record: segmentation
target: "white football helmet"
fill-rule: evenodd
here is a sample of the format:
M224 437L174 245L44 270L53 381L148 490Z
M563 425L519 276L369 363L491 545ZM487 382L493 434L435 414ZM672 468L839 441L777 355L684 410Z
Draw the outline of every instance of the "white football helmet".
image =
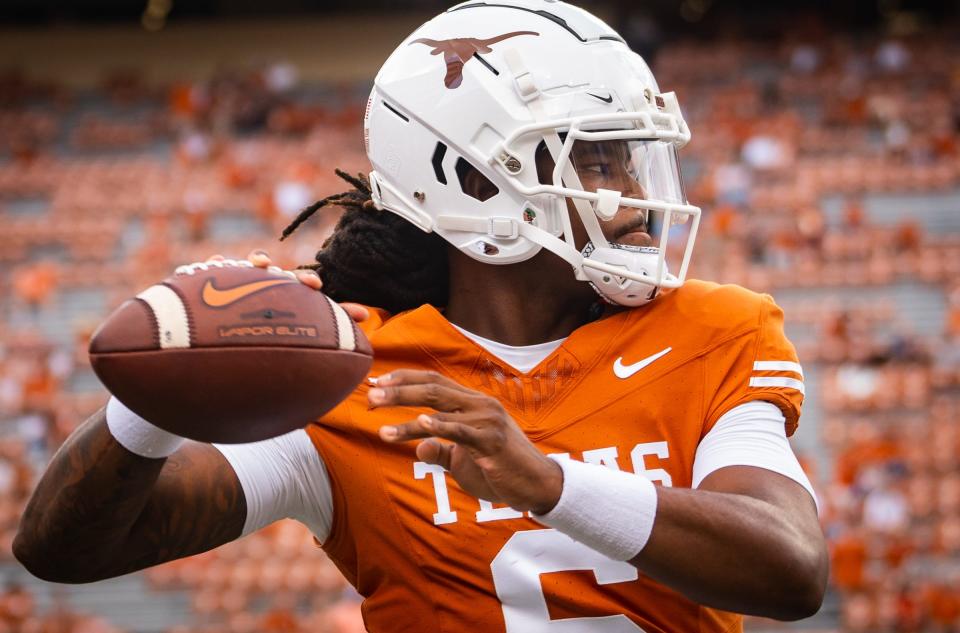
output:
M545 248L570 263L578 280L590 281L604 299L620 305L640 306L653 298L660 287L679 287L684 281L699 222L700 208L687 204L676 152L691 138L674 93L661 94L647 65L614 30L586 11L556 0L501 0L496 2L474 1L457 5L421 26L392 53L379 72L366 109L364 129L366 149L373 169L370 179L375 205L400 215L425 231L434 231L474 259L497 265L525 261ZM654 242L640 247L616 244L604 238L600 222L610 221L621 207L636 208ZM567 201L572 203L591 241L582 250L575 246ZM668 240L672 233L685 237L675 275L667 268ZM482 195L464 185L474 169L489 181ZM553 174L538 174L538 152L552 158Z

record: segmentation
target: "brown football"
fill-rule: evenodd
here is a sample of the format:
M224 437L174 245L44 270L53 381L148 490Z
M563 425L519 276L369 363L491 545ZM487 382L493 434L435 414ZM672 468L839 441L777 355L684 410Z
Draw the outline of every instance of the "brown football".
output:
M251 442L273 437L304 426L342 401L368 373L372 360L371 344L339 305L278 268L260 269L245 261L227 261L178 267L174 275L123 303L104 321L92 337L89 350L92 367L106 388L128 407L152 423L171 432L199 441L229 443Z

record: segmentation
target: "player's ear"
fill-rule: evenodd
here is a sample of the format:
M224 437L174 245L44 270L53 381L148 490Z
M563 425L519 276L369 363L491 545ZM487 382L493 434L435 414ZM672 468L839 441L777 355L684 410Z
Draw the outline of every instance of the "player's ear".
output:
M538 180L542 184L553 184L553 172L555 168L555 162L547 146L545 141L541 140L535 152L535 158ZM582 221L571 200L567 198L566 205L573 232L575 246L578 250L583 248L588 240L587 234Z
M455 168L463 191L467 195L483 202L495 196L500 192L497 186L471 164L462 158L457 161Z
M547 147L546 142L541 140L535 152L535 158L538 180L542 184L552 184L553 180L553 173L555 166L555 162Z

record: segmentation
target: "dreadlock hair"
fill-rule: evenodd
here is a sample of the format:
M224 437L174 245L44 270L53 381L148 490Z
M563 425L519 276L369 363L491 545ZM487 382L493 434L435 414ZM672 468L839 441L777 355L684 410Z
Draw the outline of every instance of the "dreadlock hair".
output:
M378 210L372 202L370 184L362 173L355 177L337 168L334 173L354 187L351 191L329 196L305 208L282 232L281 241L287 238L319 209L328 205L339 206L345 210L330 236L316 253L315 262L297 267L316 271L323 281L323 292L337 302L355 302L384 309L393 314L418 307L426 303L439 307L445 306L448 299L448 259L446 242L435 233L427 233L394 213Z

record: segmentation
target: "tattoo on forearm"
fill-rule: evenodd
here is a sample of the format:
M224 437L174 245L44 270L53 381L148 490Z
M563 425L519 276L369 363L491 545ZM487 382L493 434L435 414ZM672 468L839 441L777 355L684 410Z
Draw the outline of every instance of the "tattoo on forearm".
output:
M20 525L23 541L61 568L66 565L78 575L114 576L210 549L240 536L246 511L242 490L230 467L213 446L190 443L165 461L134 456L111 438L101 411L81 426L55 455L27 506Z

